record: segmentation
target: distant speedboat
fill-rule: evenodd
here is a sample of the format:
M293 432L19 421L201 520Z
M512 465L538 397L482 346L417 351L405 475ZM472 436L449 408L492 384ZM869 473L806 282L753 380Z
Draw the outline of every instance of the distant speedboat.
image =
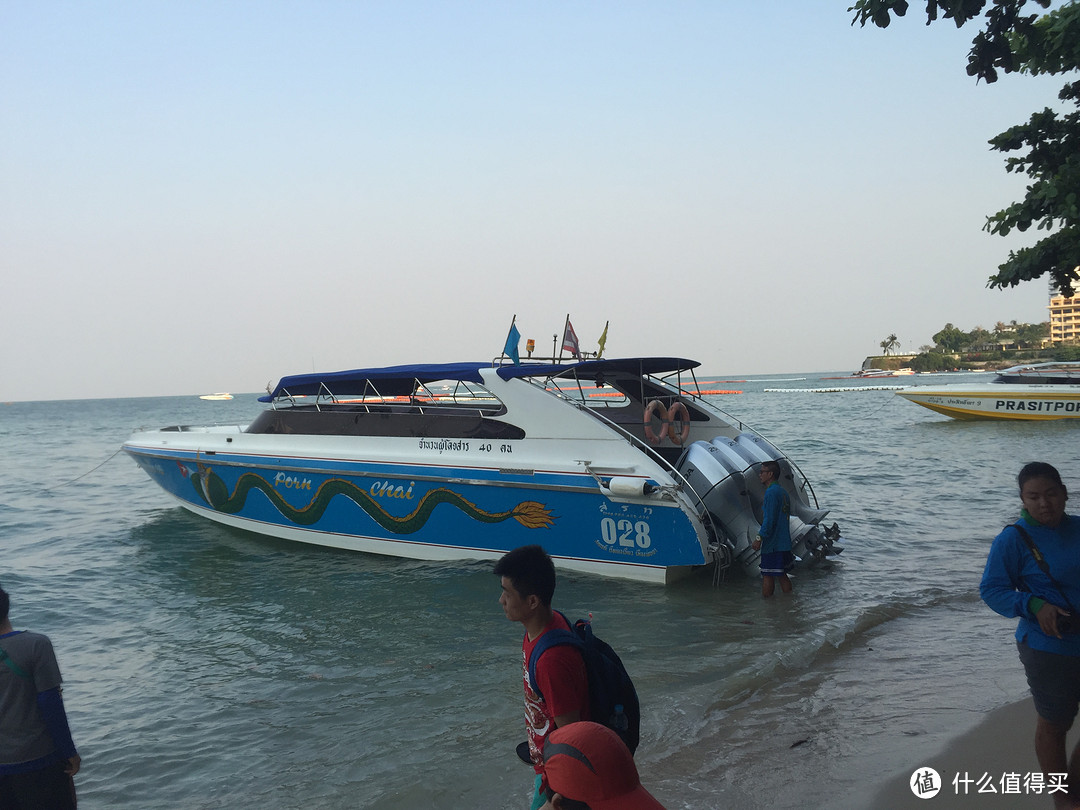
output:
M795 554L805 566L839 552L837 524L826 528L812 488L796 465L765 439L706 400L692 372L699 363L678 358L646 357L563 362L423 364L284 377L262 400L270 405L247 426L176 426L136 431L122 448L184 508L212 520L265 535L326 546L426 560L495 559L516 546L541 543L562 568L659 583L669 582L699 566L742 567L756 575L759 555L751 546L760 526L763 492L758 475L763 461L778 461L791 504L789 521Z
M851 376L863 378L878 378L904 376L914 375L914 370L910 368L902 368L898 369L866 369L855 373Z
M940 386L914 386L898 391L898 395L917 404L956 419L969 420L985 419L1026 420L1048 420L1080 418L1080 362L1050 362L1041 364L1020 365L1002 370L993 381L986 383L953 384Z
M217 393L202 395L199 398L203 400L232 400L234 396L230 394L232 393L222 392Z
M871 379L892 378L900 376L906 376L915 374L914 370L909 368L903 368L899 369L862 369L849 375L824 377L819 379L829 380L848 379Z

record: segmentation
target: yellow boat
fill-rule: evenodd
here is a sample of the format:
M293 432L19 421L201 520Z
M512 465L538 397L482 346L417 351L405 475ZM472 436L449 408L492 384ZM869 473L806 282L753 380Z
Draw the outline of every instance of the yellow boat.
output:
M914 386L898 391L898 395L924 407L953 418L967 420L989 419L1022 420L1051 420L1080 418L1080 362L1050 362L1009 368L1001 371L996 379L989 383L956 384L940 386Z

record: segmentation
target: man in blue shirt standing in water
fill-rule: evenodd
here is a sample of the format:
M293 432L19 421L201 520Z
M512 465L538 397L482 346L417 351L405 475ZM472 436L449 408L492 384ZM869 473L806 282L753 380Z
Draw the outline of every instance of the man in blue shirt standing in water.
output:
M765 598L772 597L777 580L783 593L792 592L792 584L787 574L793 563L793 557L789 523L790 505L789 496L780 484L781 468L776 461L765 461L759 471L759 480L765 488L763 500L763 518L758 538L753 542L753 548L760 551L760 569L762 577L762 593Z

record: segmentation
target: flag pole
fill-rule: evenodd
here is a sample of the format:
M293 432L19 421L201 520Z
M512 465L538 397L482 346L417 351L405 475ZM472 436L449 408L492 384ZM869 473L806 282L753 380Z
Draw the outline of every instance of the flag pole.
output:
M506 357L506 343L504 340L504 345L503 349L500 354L500 365L502 360ZM515 321L516 321L516 313L512 316L512 320L510 328L508 330L508 334L507 339L509 339L510 329L512 329Z
M568 312L564 323L564 327L559 344L559 352L558 361L561 362L563 356L563 352L565 347L566 332L569 321L569 314Z

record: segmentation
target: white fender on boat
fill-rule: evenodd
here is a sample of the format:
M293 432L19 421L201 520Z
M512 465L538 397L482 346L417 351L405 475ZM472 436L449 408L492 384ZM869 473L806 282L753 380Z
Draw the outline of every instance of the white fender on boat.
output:
M613 495L623 497L643 497L646 493L647 480L641 478L613 477L608 481L608 489Z

